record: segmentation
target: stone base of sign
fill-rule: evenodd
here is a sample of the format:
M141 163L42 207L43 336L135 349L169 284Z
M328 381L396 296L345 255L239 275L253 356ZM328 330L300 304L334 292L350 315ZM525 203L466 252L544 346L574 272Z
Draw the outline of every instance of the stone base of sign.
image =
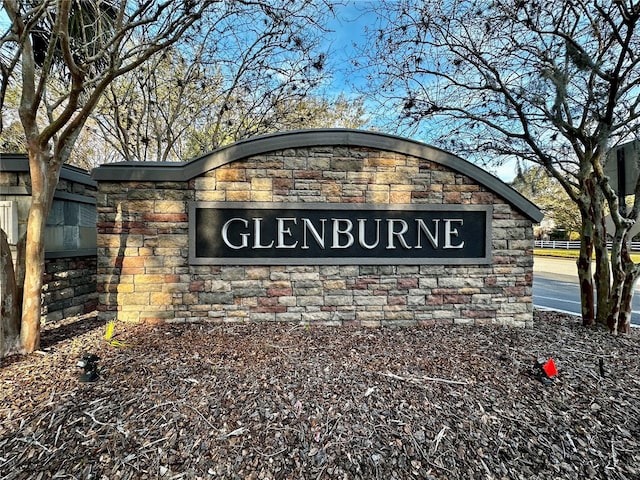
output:
M532 219L474 179L427 158L371 148L337 145L276 150L225 163L184 181L130 181L98 180L98 271L99 309L102 319L141 322L290 322L308 324L373 326L443 324L448 323L532 326L532 294L533 238ZM230 202L342 202L376 204L433 204L492 205L491 260L487 265L263 265L195 265L189 264L189 204L201 201Z

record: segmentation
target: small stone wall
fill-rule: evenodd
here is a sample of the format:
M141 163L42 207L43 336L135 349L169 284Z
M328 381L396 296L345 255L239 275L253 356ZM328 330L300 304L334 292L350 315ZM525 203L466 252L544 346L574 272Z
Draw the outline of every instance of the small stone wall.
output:
M65 258L46 259L43 292L43 316L46 321L51 322L95 311L98 300L98 295L96 289L96 282L97 260L95 256L88 256Z
M145 181L148 171L128 175L129 181L116 181L128 166L93 173L98 180L98 282L100 315L106 320L187 322L194 321L229 322L265 321L373 326L390 325L423 325L437 323L489 323L528 326L532 324L532 286L533 240L532 218L470 176L447 167L440 151L424 147L416 148L418 154L400 153L414 148L398 148L392 151L359 145L314 145L254 153L228 161L228 150L222 160L201 160L199 175L179 181ZM389 204L433 204L492 205L491 261L489 265L224 265L189 265L189 204L194 201ZM170 177L179 180L181 175L169 173Z
M46 321L57 321L63 318L94 311L98 300L96 288L96 253L95 206L96 184L85 170L64 165L54 198L54 208L47 222L45 273L43 280L43 296L42 319ZM13 203L12 207L16 210L17 224L15 230L9 236L15 261L15 244L25 232L30 202L31 188L27 155L17 154L1 154L0 159L0 200ZM9 224L2 226L8 230L12 228ZM76 220L75 225L67 224L71 220Z

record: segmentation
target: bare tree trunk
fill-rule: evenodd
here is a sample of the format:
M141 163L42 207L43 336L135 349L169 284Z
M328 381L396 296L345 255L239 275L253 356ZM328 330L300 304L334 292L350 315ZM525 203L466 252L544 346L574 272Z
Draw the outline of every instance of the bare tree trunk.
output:
M32 198L28 216L25 255L25 273L23 297L21 330L20 334L22 350L25 353L30 353L38 349L40 344L40 327L42 304L41 298L43 278L45 271L45 253L44 248L46 220L49 212L59 173L55 168L51 167L47 152L30 152L29 156L30 170L32 185Z
M593 228L590 220L583 215L581 234L581 245L577 266L580 288L582 317L584 326L594 326L595 320L593 277L591 263L591 259L593 251Z
M4 231L0 229L0 288L1 292L0 315L0 358L14 349L17 343L20 331L20 314L19 293L16 282L15 273L12 256L7 237Z
M44 232L46 221L46 210L42 202L33 198L28 218L25 269L25 277L22 312L21 344L24 353L31 353L39 348L40 340L40 326L42 302L41 303L42 280L44 273Z
M635 265L627 275L624 282L624 287L622 291L620 309L614 331L618 333L629 333L630 331L631 316L632 310L632 303L634 291L634 286L637 280L639 272L637 267Z
M629 250L628 239L628 234L621 245L621 267L624 272L620 297L620 306L618 314L608 322L611 333L629 333L630 329L632 309L632 303L634 292L634 287L640 273L640 265L636 265L631 258Z
M626 248L627 234L628 229L620 227L616 227L616 233L613 238L611 252L611 261L612 277L611 293L609 301L609 310L606 320L606 324L611 332L616 331L619 317L623 309L624 297L628 295L627 288L627 280L628 274L625 267L631 261Z

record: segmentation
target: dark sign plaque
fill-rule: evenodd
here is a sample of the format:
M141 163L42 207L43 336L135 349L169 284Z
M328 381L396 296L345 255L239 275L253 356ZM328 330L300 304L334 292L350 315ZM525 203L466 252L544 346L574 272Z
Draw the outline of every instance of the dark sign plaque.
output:
M191 202L189 221L190 247L190 263L205 265L239 265L280 264L296 265L319 264L489 264L491 260L491 206L465 205L423 205L337 204L214 202Z

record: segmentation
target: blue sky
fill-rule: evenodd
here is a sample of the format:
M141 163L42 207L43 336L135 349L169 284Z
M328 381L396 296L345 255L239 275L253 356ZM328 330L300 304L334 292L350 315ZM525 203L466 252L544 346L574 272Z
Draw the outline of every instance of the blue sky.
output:
M342 92L348 97L357 96L357 86L365 87L366 72L362 71L358 73L351 65L351 59L359 54L353 46L354 42L362 47L366 41L366 27L375 27L377 19L376 15L363 11L375 1L361 0L352 0L336 8L336 17L328 24L331 32L327 34L328 47L332 64L336 71L332 84L326 86L327 94L336 95ZM514 179L516 175L516 167L515 162L505 164L487 169L491 173L508 182ZM367 113L371 114L377 106L370 105ZM394 112L388 112L389 118L395 118ZM418 137L411 137L415 140L424 141Z
M358 72L352 67L351 60L359 54L353 44L355 43L361 46L366 42L366 28L375 26L377 19L375 15L364 11L369 5L376 4L375 0L349 0L336 8L336 16L330 21L328 26L330 30L326 35L330 62L335 72L332 82L324 87L328 96L343 93L349 98L357 96L357 86L365 87L365 71ZM508 163L502 166L493 168L489 171L504 181L511 181L515 176L515 164ZM4 11L0 9L0 27L6 28L8 22ZM370 105L367 113L373 116L374 106ZM421 137L413 137L414 140L422 141ZM388 112L389 117L393 119L393 112Z

